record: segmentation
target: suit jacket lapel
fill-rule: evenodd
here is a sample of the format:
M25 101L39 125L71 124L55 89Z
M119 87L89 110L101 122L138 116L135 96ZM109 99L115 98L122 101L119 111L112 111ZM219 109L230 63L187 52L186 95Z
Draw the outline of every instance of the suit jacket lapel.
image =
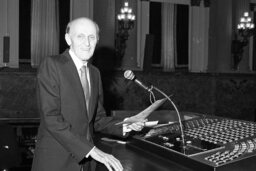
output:
M74 88L73 90L77 95L77 97L80 104L81 102L81 106L84 106L84 110L82 110L86 112L85 114L84 114L86 118L88 117L87 114L86 105L84 94L82 86L77 69L70 55L69 54L68 50L67 50L62 54L66 57L67 61L66 63L65 61L66 72L67 70L66 75L73 84Z

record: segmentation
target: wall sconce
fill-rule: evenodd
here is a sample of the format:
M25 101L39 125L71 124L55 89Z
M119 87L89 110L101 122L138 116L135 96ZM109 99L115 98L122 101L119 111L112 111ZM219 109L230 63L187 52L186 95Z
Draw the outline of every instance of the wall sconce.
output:
M123 6L120 11L120 14L117 15L118 26L118 30L115 37L115 42L116 56L120 59L122 59L124 55L126 47L126 40L128 40L129 34L129 30L131 30L134 26L135 20L135 16L132 11L132 8L130 8L128 3L129 2L125 1Z
M239 64L242 59L243 54L244 50L244 47L248 45L249 39L249 38L255 34L254 24L252 22L251 16L250 18L248 12L245 12L243 17L240 18L240 21L238 25L237 26L237 33L235 34L235 38L232 42L232 46L233 64L233 68L236 70L240 69L239 68Z

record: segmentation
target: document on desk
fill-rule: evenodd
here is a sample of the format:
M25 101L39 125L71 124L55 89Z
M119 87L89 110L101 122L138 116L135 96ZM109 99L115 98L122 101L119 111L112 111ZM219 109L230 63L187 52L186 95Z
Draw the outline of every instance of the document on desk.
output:
M163 98L158 100L153 103L148 107L147 108L136 115L130 117L121 122L116 123L116 125L125 124L131 124L137 122L141 122L145 120L150 114L163 104L167 99L168 98Z

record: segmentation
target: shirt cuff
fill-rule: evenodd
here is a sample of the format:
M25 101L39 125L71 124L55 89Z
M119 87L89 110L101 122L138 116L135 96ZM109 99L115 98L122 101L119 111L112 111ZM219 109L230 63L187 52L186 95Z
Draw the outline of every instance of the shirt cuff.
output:
M128 124L123 124L123 136L127 135L125 134L131 131L132 129L128 127ZM129 118L125 118L124 121L127 119Z
M89 157L91 152L92 152L93 149L94 151L95 145L87 154L85 157L88 158Z

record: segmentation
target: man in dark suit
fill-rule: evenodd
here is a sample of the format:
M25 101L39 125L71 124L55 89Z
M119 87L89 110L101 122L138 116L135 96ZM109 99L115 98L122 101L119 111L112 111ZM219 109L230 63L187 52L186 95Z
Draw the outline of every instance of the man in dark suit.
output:
M87 61L92 57L99 38L99 29L97 24L88 18L79 18L72 21L68 24L65 39L70 48L62 54L45 58L41 63L38 69L37 79L38 83L37 90L41 120L39 128L35 153L32 167L32 171L87 171L95 169L95 161L102 163L107 167L109 171L115 170L117 171L124 170L120 161L113 156L102 151L95 146L92 138L94 131L99 131L115 135L123 136L125 132L123 128L126 128L127 132L132 130L139 131L143 128L143 123L139 122L125 126L114 124L120 121L112 117L107 117L103 105L103 93L101 79L99 70ZM88 80L86 83L87 87L85 89L80 68L85 68L85 75Z

